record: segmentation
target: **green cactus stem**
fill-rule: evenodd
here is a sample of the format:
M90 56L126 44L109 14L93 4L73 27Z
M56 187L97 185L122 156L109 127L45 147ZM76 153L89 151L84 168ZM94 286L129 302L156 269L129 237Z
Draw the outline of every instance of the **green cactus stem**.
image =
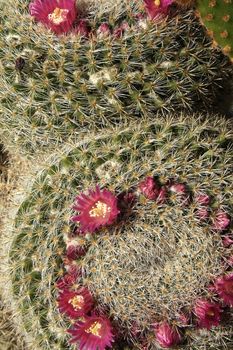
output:
M146 115L156 118L156 111L162 114L181 109L211 108L216 90L229 72L229 61L218 49L213 48L202 27L192 12L181 13L174 17L157 23L135 20L135 15L140 12L141 4L121 5L109 12L101 10L89 14L87 18L94 33L88 39L72 34L58 37L40 24L34 22L29 14L28 1L17 0L11 2L4 8L1 21L0 48L0 126L5 144L26 154L43 150L47 152L61 143L94 130L99 132L102 127L128 121L135 118L139 121ZM122 37L117 38L112 34L106 37L98 36L96 30L101 23L108 22L112 32L123 22L128 22L129 28Z

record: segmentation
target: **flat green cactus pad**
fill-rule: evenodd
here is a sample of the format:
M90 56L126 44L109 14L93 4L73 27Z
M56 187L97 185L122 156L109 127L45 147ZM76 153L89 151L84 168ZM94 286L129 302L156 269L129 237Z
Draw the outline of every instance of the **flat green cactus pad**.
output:
M224 52L233 58L233 4L232 0L199 0L197 7L200 13L202 19L204 23L210 32L213 36L214 40L222 47Z

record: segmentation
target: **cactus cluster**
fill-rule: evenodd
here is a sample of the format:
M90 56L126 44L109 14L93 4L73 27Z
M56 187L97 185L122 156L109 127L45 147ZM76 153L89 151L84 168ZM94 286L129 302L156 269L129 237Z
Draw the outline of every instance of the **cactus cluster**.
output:
M102 127L141 118L147 115L156 118L155 112L165 113L180 109L194 109L203 105L210 109L216 92L222 79L228 75L230 69L228 60L218 48L213 48L202 27L193 12L181 13L156 22L146 20L141 13L141 4L121 4L111 12L102 10L85 14L92 32L87 38L71 32L65 36L57 36L32 18L29 13L28 1L9 1L2 11L0 42L0 111L1 115L0 124L5 144L14 148L23 149L24 153L51 149L64 142L91 130L99 132ZM98 28L107 23L109 30L108 34L99 33Z
M101 310L107 307L111 321L119 329L124 329L118 336L128 343L128 349L145 349L132 336L132 328L136 319L141 334L147 334L148 349L160 348L148 331L150 316L159 322L162 318L178 324L178 313L192 307L196 298L201 297L215 298L207 286L217 276L233 270L227 262L232 252L231 246L225 249L222 240L225 234L211 228L218 210L231 214L233 206L232 198L233 184L232 166L233 156L232 149L233 135L228 121L212 116L208 118L198 115L172 115L165 120L160 118L132 122L130 126L109 128L97 137L69 146L48 166L44 169L35 181L30 194L20 207L16 216L13 231L14 241L10 250L9 264L16 314L20 313L29 348L36 349L76 349L78 344L70 345L66 330L71 323L59 313L56 302L57 298L56 282L64 273L65 244L83 244L89 248L87 254L72 264L82 269L82 283L90 289ZM166 203L151 201L140 195L132 210L127 211L114 226L108 226L91 235L80 236L76 232L77 225L70 220L74 213L72 205L76 196L98 184L120 197L131 190L137 191L138 184L148 176L156 177L162 185L172 181L184 183L192 197L187 206L177 195L170 196ZM181 348L191 350L213 348L217 350L231 344L232 327L228 324L228 320L210 331L199 331L191 325L185 329L185 337ZM198 205L193 198L200 193L207 193L211 201L209 220L201 221L196 215ZM123 349L117 338L112 349ZM157 306L152 310L151 305L153 296ZM233 313L228 309L229 317Z
M233 59L233 4L232 0L199 0L197 3L197 8L202 20L207 28L209 33L214 39L223 49L223 51L227 54Z

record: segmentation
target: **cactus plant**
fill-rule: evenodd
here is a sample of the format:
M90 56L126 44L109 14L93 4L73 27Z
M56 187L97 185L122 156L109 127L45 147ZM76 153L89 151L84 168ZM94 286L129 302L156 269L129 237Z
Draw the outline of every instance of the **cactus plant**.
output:
M202 20L208 29L209 32L216 42L222 47L224 52L230 56L233 60L233 44L232 46L233 38L233 5L232 0L199 0L197 3L197 8Z
M163 114L182 108L194 109L204 105L211 109L214 93L230 70L228 59L221 54L220 50L211 47L211 42L205 35L204 30L192 12L178 14L165 20L147 21L141 20L141 4L122 4L110 11L102 9L91 12L86 16L92 31L88 38L71 32L64 36L54 34L45 26L34 21L29 12L29 1L10 1L2 10L1 26L0 57L1 61L0 72L1 77L0 94L0 122L4 143L27 153L50 149L78 135L94 130L100 131L102 127L137 118L138 120L146 115L154 116L157 111ZM85 15L79 14L79 20Z
M224 52L230 56L233 60L233 46L232 48L233 36L232 32L233 24L233 7L232 0L175 0L179 7L184 8L196 7L198 14L201 18L204 24L207 28L209 33L217 43L222 47Z
M70 321L59 313L56 301L58 297L56 285L64 273L64 265L74 255L71 250L65 259L66 246L81 245L88 248L86 255L80 254L80 258L73 261L72 266L82 270L82 284L89 288L100 309L107 308L112 324L119 330L118 335L128 342L129 349L146 349L133 337L136 331L145 337L150 349L160 348L151 331L150 324L166 320L177 326L184 325L185 334L180 348L192 350L212 348L219 350L226 345L232 346L232 327L228 321L210 330L197 330L194 321L187 321L181 312L189 314L199 296L217 302L217 297L208 287L213 278L232 271L231 263L227 263L232 253L229 224L233 206L232 197L232 162L233 158L232 147L233 135L230 122L215 116L207 117L192 115L179 115L161 119L147 119L140 122L132 121L128 127L114 127L91 139L67 147L39 175L32 187L30 194L21 205L16 215L9 261L9 266L13 296L10 301L14 308L15 315L21 315L22 323L29 349L76 349L78 344L70 345L66 329L71 325ZM116 196L120 213L116 212L106 221L95 221L92 234L86 234L87 226L83 226L84 212L77 217L74 210L83 211L89 196L96 196L92 189L100 185L102 195L111 202L111 207L116 206L112 196ZM168 344L163 332L168 334L173 344L181 340L166 323L157 327L157 339L162 344ZM94 207L92 219L104 208ZM116 339L112 349L123 349ZM196 314L200 317L200 302L196 307ZM225 309L224 314L232 315L229 309ZM78 220L82 225L79 233ZM72 209L76 195L76 206ZM206 308L213 306L205 303Z

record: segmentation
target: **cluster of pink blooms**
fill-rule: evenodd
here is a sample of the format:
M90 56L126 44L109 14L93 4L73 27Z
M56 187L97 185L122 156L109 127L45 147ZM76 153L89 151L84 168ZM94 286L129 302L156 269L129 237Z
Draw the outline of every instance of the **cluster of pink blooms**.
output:
M64 314L72 320L74 320L71 328L67 332L72 335L70 342L79 344L79 350L104 350L108 347L111 347L112 342L114 341L113 330L110 320L104 314L100 315L96 313L94 308L95 306L93 298L90 292L87 288L80 285L79 279L81 275L81 272L75 264L70 263L71 258L69 256L68 260L70 264L67 273L57 281L56 286L59 290L59 294L57 300L59 311Z
M70 32L87 37L91 34L91 29L87 20L88 19L78 19L80 14L76 4L76 0L35 0L29 4L30 15L34 17L36 21L44 24L49 29L58 35ZM149 18L154 20L155 19L162 16L167 15L169 7L174 0L144 0L145 5L145 9ZM112 30L111 29L108 23L102 23L97 30L97 35L106 36L112 34L116 37L120 37L129 26L127 22L123 22L121 25ZM140 19L144 15L139 14L134 17Z
M98 185L93 189L89 189L86 193L82 193L76 197L75 204L73 209L79 212L71 219L80 224L77 233L84 235L88 233L92 234L104 227L114 224L117 220L124 219L124 212L133 207L137 199L137 195L142 195L150 201L155 201L160 205L166 205L166 201L172 196L179 199L180 206L187 205L191 200L186 184L174 181L170 181L164 185L160 185L154 178L149 176L139 183L136 190L122 193L117 196L105 188L101 190ZM57 282L57 287L61 290L58 299L59 310L71 318L83 318L77 321L69 332L73 337L71 342L79 342L80 349L93 350L104 350L106 346L110 346L113 339L113 333L109 319L105 316L89 315L93 307L94 303L91 295L87 288L76 285L80 272L75 268ZM196 327L209 329L220 324L223 307L228 306L233 307L233 272L225 275L217 277L215 281L211 285L210 289L215 295L215 299L219 297L219 302L213 302L207 299L199 298L193 306L193 316L184 313L180 315L181 326L175 326L166 321L154 325L153 328L156 340L161 347L166 348L174 347L182 342L182 326L190 325L191 319L196 319L195 323ZM197 206L197 213L200 220L206 220L209 216L211 199L207 193L199 193L192 197ZM222 234L227 229L230 224L231 220L228 214L221 210L217 209L215 213L212 225L212 229L217 230ZM82 246L69 245L67 249L66 256L68 263L81 257L86 253L86 248ZM233 237L225 234L223 236L223 244L226 248L233 244ZM200 209L207 209L208 215L200 215ZM147 349L146 342L143 348Z
M180 203L184 204L188 204L191 199L185 184L171 181L168 184L161 186L159 184L154 178L149 176L139 184L139 189L144 195L146 197L151 200L154 200L158 203L164 203L168 197L169 193L177 196L181 200ZM196 216L201 220L207 220L210 216L210 204L211 200L208 194L204 193L199 193L194 196L194 201L197 207ZM217 209L214 214L214 216L212 227L213 230L222 231L226 230L229 226L231 222L230 216L224 211L220 209Z

